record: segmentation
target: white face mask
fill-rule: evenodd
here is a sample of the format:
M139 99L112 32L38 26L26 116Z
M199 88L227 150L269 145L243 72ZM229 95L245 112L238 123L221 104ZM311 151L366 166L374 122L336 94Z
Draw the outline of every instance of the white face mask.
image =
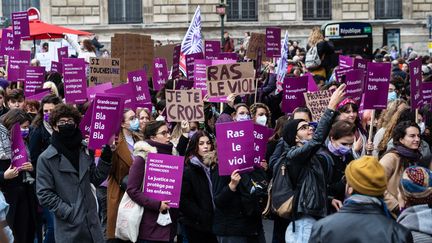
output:
M262 116L258 116L256 119L256 123L263 126L266 126L267 120L267 116L265 115L260 115Z
M250 120L250 118L248 114L239 115L241 114L237 115L236 119L237 121L241 121Z

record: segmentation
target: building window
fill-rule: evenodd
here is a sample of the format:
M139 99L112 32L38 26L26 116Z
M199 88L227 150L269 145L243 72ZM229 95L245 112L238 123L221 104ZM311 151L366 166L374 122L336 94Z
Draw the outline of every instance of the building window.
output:
M376 19L402 19L402 0L375 0L375 13Z
M40 1L38 0L29 0L25 1L21 0L3 0L2 3L2 11L3 17L11 18L11 14L14 12L27 11L28 8L33 7L39 9L40 5Z
M327 20L331 19L331 0L303 0L303 19L306 20Z
M227 17L227 21L256 21L258 20L257 9L257 0L227 0L227 2L228 6L226 11Z
M119 24L138 23L143 23L142 10L142 0L108 0L109 24Z

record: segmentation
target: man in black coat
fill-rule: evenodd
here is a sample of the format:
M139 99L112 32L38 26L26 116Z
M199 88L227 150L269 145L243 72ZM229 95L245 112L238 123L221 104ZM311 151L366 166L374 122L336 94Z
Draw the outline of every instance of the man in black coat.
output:
M386 175L384 169L375 157L369 156L365 156L353 161L346 167L345 173L347 181L347 194L351 196L346 199L342 208L336 213L320 220L314 224L309 242L314 243L326 242L327 243L355 243L387 242L398 243L413 242L412 236L409 230L394 221L383 200L383 195L386 189Z

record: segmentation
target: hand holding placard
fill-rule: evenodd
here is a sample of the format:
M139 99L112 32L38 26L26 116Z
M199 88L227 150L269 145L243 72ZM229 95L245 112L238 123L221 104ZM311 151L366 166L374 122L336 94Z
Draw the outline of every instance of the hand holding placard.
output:
M344 84L342 84L335 90L330 99L330 101L328 107L328 108L332 110L336 110L337 106L343 99L345 95L345 91L346 85Z

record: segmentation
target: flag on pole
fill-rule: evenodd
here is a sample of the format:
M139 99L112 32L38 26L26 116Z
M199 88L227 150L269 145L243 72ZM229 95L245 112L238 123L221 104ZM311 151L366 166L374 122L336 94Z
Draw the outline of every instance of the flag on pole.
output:
M277 78L275 94L279 94L283 89L283 81L287 70L288 60L288 31L286 31L285 34L283 45L281 51L281 57L278 62L276 72L276 80Z
M198 6L188 29L181 44L180 59L180 63L179 67L182 72L186 75L186 54L192 54L196 53L203 52L202 40L201 33L201 24L200 7Z

